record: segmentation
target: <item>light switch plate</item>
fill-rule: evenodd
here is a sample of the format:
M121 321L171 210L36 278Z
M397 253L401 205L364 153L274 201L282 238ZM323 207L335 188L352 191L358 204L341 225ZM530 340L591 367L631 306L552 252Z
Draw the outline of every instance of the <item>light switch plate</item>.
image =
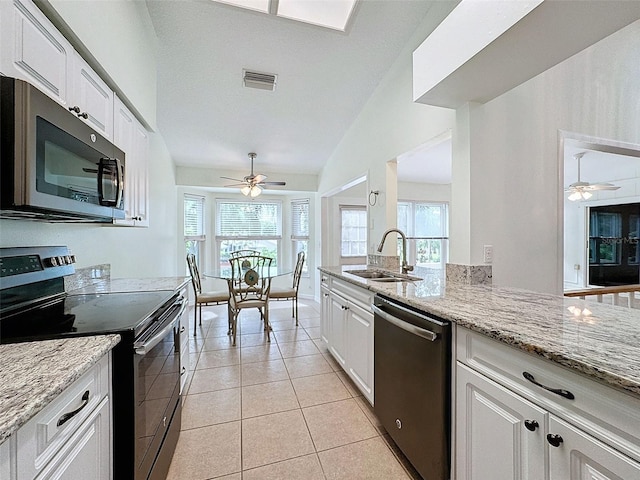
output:
M489 264L491 264L493 260L493 246L491 245L484 245L484 263Z

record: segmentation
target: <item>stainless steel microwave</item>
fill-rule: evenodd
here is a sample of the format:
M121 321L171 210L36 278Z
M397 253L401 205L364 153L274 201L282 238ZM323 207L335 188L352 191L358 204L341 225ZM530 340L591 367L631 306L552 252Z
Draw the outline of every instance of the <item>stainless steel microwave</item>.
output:
M109 222L124 218L124 194L125 154L75 115L28 83L22 80L1 76L0 81L0 218L27 219L57 222Z

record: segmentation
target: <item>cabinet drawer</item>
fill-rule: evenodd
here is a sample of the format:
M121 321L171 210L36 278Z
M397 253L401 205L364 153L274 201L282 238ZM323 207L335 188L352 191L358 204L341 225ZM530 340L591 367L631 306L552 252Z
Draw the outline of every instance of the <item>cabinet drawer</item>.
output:
M359 304L363 308L371 312L374 294L371 292L361 287L358 287L349 283L333 277L332 281L331 290L339 294L355 304Z
M483 374L564 419L636 460L640 460L640 400L634 397L541 358L464 328L458 328L457 343L457 357L458 361ZM524 378L523 372L531 374L536 382L545 386L570 392L575 398L569 399L538 386Z
M33 478L42 470L69 439L84 421L109 393L109 370L110 354L106 355L55 399L17 431L18 453L17 457L18 471L18 478Z

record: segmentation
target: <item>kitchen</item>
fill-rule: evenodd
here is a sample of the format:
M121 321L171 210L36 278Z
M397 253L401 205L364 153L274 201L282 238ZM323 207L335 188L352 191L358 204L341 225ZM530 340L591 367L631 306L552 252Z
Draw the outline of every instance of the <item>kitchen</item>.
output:
M388 161L467 119L472 145L469 163L460 173L468 184L453 184L451 238L469 239L451 246L450 262L473 265L482 263L482 245L494 245L493 283L548 293L558 293L561 282L561 229L559 225L558 131L576 132L633 144L638 143L637 81L637 21L556 67L485 104L471 104L454 110L416 105L410 99L412 68L410 54L394 66L326 164L311 201L319 205L321 196L370 170L370 190L388 191L383 172ZM150 133L149 157L154 161L150 173L150 226L142 229L0 221L2 246L22 245L27 237L34 244L69 244L81 267L111 263L113 277L172 276L184 272L183 246L180 236L180 197L165 194L183 187L178 178L187 173L175 165L160 133ZM52 2L90 52L126 94L144 119L153 118L155 103L152 86L156 85L152 36L138 6L125 3L109 6L78 3ZM383 207L372 211L371 254L388 223ZM426 19L416 33L409 54L423 41L435 21ZM331 265L336 261L324 261L319 248L309 256L309 271L322 264ZM113 21L112 28L86 32L99 19ZM319 293L318 277L311 276L311 292ZM120 51L135 59L130 66L122 63ZM449 7L438 1L439 14L443 19ZM133 19L141 18L140 28L127 28ZM320 225L320 208L315 207L315 224ZM610 68L612 57L620 68ZM116 13L123 21L111 20ZM395 132L392 137L378 132ZM355 156L362 161L349 162ZM518 202L504 201L516 197Z

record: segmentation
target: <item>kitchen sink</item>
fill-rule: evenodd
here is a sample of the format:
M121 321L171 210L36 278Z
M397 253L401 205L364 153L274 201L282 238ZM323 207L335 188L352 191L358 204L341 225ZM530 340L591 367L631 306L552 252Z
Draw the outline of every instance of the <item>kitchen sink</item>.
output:
M374 281L379 282L385 282L389 283L396 282L409 282L422 280L421 278L407 275L396 274L389 272L380 271L376 270L350 270L344 272L347 273Z

